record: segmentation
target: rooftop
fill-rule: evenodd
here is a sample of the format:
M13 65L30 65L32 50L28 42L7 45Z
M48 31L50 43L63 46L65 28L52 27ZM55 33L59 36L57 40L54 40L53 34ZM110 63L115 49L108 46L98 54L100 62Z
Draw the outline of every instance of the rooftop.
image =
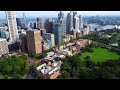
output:
M71 46L75 44L76 43L71 43L67 44L67 46Z
M48 65L45 63L37 67L38 68L36 69L44 74L49 74L50 75L57 70L60 69L60 65L63 63L60 61L55 61L51 64L53 65Z

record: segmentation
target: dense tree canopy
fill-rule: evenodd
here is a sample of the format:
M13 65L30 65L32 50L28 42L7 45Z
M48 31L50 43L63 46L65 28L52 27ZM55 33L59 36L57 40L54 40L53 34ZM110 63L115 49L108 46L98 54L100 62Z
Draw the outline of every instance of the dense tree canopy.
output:
M9 77L24 78L22 77L29 72L29 69L30 65L27 60L28 56L24 55L21 56L16 58L13 57L9 58L4 58L4 60L0 60L0 74L5 75L7 75Z

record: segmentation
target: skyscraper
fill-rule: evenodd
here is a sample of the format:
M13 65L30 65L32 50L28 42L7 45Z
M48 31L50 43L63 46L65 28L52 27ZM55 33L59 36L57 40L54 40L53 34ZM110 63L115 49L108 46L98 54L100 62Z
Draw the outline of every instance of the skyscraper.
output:
M63 18L60 22L61 29L62 35L62 36L66 34L66 20Z
M55 37L55 42L57 45L61 45L63 42L63 37L66 33L66 21L64 17L64 15L60 10L60 13L58 15L58 19L55 23L54 21L53 30Z
M41 38L40 30L31 30L27 31L27 42L28 48L28 52L35 53L41 53L42 51Z
M25 29L26 27L26 22L24 18L16 18L18 28L19 26L20 28L21 29Z
M75 20L75 28L77 31L81 31L79 29L79 19L76 15Z
M67 14L66 27L66 34L70 34L71 29L73 29L73 13L71 12Z
M48 33L52 33L52 31L53 23L51 18L48 18L46 21L46 32Z
M55 23L53 26L53 30L55 38L55 44L60 45L62 44L62 32L61 25L59 23Z
M13 43L18 40L18 32L16 19L15 12L13 11L6 11L7 22L8 28L10 35L10 42Z
M41 18L37 18L37 29L44 29L44 20Z
M83 24L82 17L83 16L79 15L79 30L81 31L83 28Z
M73 12L73 26L75 30L75 17L77 16L77 12Z
M58 12L58 19L59 21L63 19L64 18L64 14L61 10L59 14Z

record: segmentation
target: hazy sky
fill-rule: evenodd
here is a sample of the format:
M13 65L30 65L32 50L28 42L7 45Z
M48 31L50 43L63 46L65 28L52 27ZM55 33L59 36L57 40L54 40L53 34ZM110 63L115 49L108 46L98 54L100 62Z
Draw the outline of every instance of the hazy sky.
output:
M22 17L24 12L25 14L25 16L28 17L38 17L42 16L40 17L47 16L57 16L59 11L16 11L16 16L18 17ZM107 16L106 15L112 16L110 15L115 15L120 16L120 11L77 11L78 13L79 14L83 16L94 16L98 15L105 16L103 15ZM4 11L0 11L0 18L5 18L5 12ZM66 16L66 13L70 12L68 11L63 11L65 14Z

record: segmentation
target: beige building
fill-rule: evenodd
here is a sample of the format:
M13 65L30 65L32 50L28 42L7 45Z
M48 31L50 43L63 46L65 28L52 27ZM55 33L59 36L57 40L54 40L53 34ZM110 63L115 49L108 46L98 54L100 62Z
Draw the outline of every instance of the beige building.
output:
M9 53L7 41L6 39L1 39L0 37L0 56L4 54L8 54Z
M41 53L42 52L42 48L41 37L40 30L30 30L26 32L27 34L27 42L28 48L28 52L37 53Z

